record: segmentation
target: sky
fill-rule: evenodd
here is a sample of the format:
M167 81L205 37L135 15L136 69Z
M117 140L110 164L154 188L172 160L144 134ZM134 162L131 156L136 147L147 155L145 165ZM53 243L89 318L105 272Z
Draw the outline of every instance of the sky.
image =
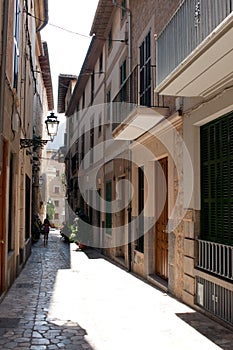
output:
M69 74L78 75L86 55L87 50L91 39L89 35L97 6L99 0L87 0L83 1L79 0L49 0L49 21L46 27L41 32L42 40L47 41L49 53L50 66L52 77L54 100L54 112L57 113L57 94L58 78L59 74ZM71 34L69 30L83 35ZM65 29L64 31L52 25L61 27Z

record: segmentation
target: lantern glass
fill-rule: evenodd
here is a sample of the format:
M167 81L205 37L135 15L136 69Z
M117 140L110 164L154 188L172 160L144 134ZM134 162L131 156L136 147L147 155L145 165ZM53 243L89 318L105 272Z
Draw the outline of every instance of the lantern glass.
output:
M52 113L51 111L50 116L48 116L46 122L45 120L48 135L52 138L50 139L53 140L55 135L57 135L59 122L53 112Z

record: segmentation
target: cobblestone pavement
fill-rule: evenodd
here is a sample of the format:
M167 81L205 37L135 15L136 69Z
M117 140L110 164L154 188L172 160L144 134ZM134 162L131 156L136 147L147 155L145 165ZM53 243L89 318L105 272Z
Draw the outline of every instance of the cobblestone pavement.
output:
M127 350L180 349L188 350L197 349L233 349L233 333L228 329L197 312L107 261L104 257L94 250L88 249L85 253L79 250L74 244L68 245L61 241L58 232L50 233L48 246L44 248L41 240L32 247L32 253L25 267L0 305L0 349L21 349L41 350L45 349Z

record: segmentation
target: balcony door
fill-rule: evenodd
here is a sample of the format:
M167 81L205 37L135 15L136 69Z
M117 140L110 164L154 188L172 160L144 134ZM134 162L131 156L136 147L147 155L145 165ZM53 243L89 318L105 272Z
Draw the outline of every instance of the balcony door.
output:
M168 279L168 234L167 230L168 216L168 196L167 192L168 174L168 163L167 158L164 158L155 163L155 186L156 190L155 197L157 201L166 198L162 211L155 225L155 273L160 277L166 280ZM161 167L165 178L165 182L161 180ZM158 203L156 203L156 207L159 207L161 205Z
M149 32L142 43L140 47L140 105L150 107L152 106L152 101L151 97L152 91L152 86L151 65L151 32Z
M126 201L128 200L126 184L125 180L125 176L121 176L119 177L118 178L118 184L119 206L119 212L117 215L117 219L116 224L118 228L119 226L119 233L117 234L116 243L116 253L117 257L119 257L125 259L125 244L127 231L126 227L127 223L127 209L126 211L127 206Z

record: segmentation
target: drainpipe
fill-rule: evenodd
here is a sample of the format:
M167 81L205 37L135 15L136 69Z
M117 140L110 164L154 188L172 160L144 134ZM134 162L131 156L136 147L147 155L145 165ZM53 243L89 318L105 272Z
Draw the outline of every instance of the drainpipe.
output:
M5 0L4 2L3 17L3 28L2 33L3 33L1 53L1 60L0 81L0 87L1 85L0 92L0 175L2 171L3 155L3 141L2 136L3 138L4 118L4 108L5 90L5 86L6 64L6 60L7 42L8 20L8 16L9 0Z
M116 0L112 0L112 4L117 7L127 12L128 14L128 52L129 72L129 76L130 76L132 68L132 62L131 41L131 13L130 9L123 6L117 3ZM130 200L127 211L128 211L128 246L127 244L128 252L128 271L131 272L132 260L131 235L132 236L131 230L132 212L132 204ZM131 157L131 151L129 150L128 170L129 190L129 198L131 198L131 188L132 178ZM128 146L128 148L130 144L130 140Z

